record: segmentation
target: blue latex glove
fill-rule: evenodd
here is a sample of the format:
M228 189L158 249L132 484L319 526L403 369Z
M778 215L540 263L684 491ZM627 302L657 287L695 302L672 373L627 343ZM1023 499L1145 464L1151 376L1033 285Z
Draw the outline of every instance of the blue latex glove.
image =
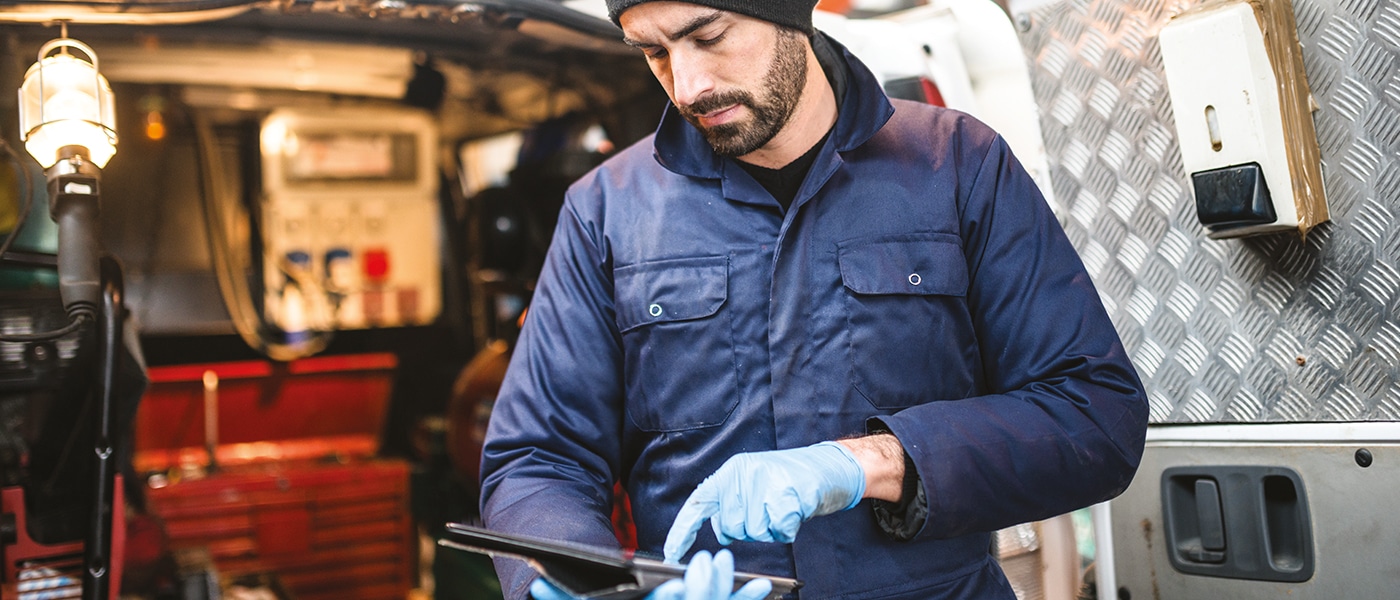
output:
M845 446L835 442L823 442L812 446L785 450L740 454L732 457L695 489L680 510L668 534L664 547L664 557L667 562L677 562L692 545L703 522L710 519L718 541L726 545L735 540L792 542L801 524L810 518L853 508L861 499L865 490L865 474L855 457Z
M727 550L722 550L712 558L707 551L698 552L686 568L684 580L679 579L668 581L652 591L644 600L762 600L771 592L772 584L768 579L756 579L747 583L737 591L733 591L734 564L732 554ZM578 600L542 578L536 580L529 590L534 600Z

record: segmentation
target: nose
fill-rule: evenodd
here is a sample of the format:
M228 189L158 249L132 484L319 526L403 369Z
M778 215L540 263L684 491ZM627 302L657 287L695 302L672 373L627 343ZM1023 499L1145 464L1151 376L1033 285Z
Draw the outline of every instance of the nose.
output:
M702 56L689 52L673 52L670 61L673 101L680 106L687 106L714 90L715 82L709 62Z

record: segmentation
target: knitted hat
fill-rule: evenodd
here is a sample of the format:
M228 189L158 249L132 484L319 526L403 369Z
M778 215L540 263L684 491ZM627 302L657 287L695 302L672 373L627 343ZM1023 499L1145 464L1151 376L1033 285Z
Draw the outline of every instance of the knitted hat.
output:
M809 35L813 34L812 14L818 0L681 0L689 3L742 14L773 23L799 30ZM651 0L606 0L609 16L612 21L620 26L619 16L631 7Z

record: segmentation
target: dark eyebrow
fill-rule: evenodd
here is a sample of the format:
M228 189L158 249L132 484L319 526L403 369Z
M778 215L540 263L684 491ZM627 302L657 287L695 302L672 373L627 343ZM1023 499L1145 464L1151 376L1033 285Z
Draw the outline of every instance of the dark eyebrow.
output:
M724 16L724 11L716 10L709 13L697 16L676 31L667 35L668 40L673 42L679 40L712 23ZM632 47L643 48L656 45L632 39L624 36L623 42Z
M675 32L668 35L669 41L677 41L714 22L723 16L723 11L715 10L708 14L698 16L686 24Z

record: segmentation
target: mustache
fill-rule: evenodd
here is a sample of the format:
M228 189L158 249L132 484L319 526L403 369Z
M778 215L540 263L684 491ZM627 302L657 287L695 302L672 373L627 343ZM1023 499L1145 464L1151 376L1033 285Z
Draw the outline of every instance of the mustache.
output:
M703 97L686 106L676 106L682 115L692 119L696 118L700 115L709 113L722 108L736 104L752 106L754 101L753 96L747 92L740 90L732 90L716 93Z

